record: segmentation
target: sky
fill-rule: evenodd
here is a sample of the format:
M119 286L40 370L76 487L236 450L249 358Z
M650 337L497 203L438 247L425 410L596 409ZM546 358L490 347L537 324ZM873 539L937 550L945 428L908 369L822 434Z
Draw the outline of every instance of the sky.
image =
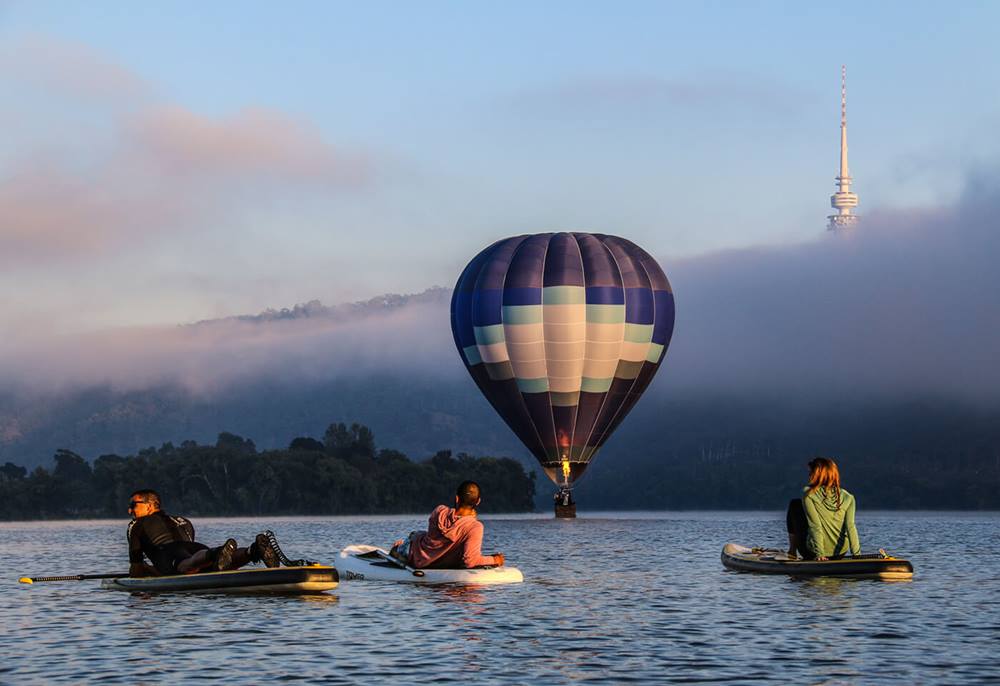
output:
M904 217L955 216L968 198L970 182L995 168L1000 150L1000 75L994 29L1000 22L1000 4L965 2L961 12L942 12L939 2L840 3L837 7L774 2L318 3L64 3L0 1L0 89L5 93L0 144L0 332L0 361L9 367L21 359L3 352L57 341L278 308L314 299L330 304L453 284L465 263L482 248L503 236L536 231L589 230L626 236L658 258L677 289L694 297L736 285L728 270L692 269L741 256L822 254L829 238L823 231L838 162L840 65L847 63L851 162L861 213L893 227Z

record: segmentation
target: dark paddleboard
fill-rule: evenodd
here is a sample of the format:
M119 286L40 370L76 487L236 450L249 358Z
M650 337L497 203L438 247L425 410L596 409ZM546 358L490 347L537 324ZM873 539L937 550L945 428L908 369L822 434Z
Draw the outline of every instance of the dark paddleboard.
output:
M797 576L832 576L864 579L905 580L911 579L913 575L913 565L907 560L893 557L883 553L823 561L797 559L789 556L785 551L771 549L751 548L728 542L722 550L721 557L722 564L728 569L736 571Z
M239 593L309 594L320 593L335 588L339 582L339 575L334 567L317 565L296 567L254 568L228 571L169 576L134 578L129 577L103 580L101 585L104 589L137 592L206 592Z

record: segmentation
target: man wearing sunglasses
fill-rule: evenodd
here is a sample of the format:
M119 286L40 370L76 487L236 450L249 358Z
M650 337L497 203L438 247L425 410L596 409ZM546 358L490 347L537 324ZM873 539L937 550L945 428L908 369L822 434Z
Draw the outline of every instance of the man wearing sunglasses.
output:
M473 481L465 481L458 486L455 498L455 506L439 505L431 514L428 521L428 530L411 532L408 539L397 541L389 553L415 568L470 568L484 566L503 566L504 554L483 555L481 551L484 527L477 517L477 508L481 501L479 485Z
M277 567L281 563L266 534L258 534L253 544L246 548L239 548L235 539L230 538L221 547L211 548L194 540L194 528L190 521L183 517L169 515L162 511L160 497L156 491L149 489L137 490L130 496L129 511L133 518L128 527L127 534L131 577L185 574L203 571L221 571L238 568L250 562L264 562L267 567ZM144 558L148 559L153 565L146 564Z

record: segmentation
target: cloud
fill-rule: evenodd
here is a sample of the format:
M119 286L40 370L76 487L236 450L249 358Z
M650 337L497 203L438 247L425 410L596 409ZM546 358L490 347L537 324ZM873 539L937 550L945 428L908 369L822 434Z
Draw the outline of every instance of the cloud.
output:
M90 260L97 256L120 257L119 252L164 234L185 233L239 221L246 211L258 205L269 208L271 201L309 192L325 198L333 191L358 189L372 179L372 161L367 155L335 149L314 127L280 112L252 106L224 116L210 117L152 97L153 90L135 75L82 46L35 40L28 41L22 70L14 69L11 49L0 54L0 85L15 96L34 87L32 104L11 132L13 139L30 141L10 151L0 169L0 267L29 269L62 261ZM56 123L38 133L32 112L58 113ZM35 75L47 86L38 90Z
M800 109L804 103L814 99L808 94L746 75L724 74L705 75L697 79L666 78L646 75L627 74L623 75L589 76L525 89L511 95L510 99L516 106L578 112L595 108L618 107L676 107L719 110L736 106L786 113Z
M86 44L34 34L7 40L0 47L0 77L37 88L44 88L49 93L103 104L147 97L152 94L152 88L139 75L114 61Z
M211 177L263 177L299 181L311 181L335 186L361 183L369 177L369 162L363 157L342 155L331 147L315 129L277 112L264 109L247 109L227 118L214 120L177 107L162 107L145 111L130 124L131 136L137 150L143 153L163 171L178 175L197 175Z
M7 173L0 182L0 266L23 266L56 258L72 258L87 257L120 247L127 239L136 239L169 225L183 225L191 203L170 198L164 187L136 177L127 179L113 168L102 167L80 174L53 160L38 160L23 164Z

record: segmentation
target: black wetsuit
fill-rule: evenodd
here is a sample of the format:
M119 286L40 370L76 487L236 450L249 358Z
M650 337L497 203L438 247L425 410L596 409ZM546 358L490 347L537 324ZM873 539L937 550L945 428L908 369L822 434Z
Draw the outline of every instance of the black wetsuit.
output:
M129 547L129 563L143 563L144 554L161 575L173 575L178 573L176 567L177 563L208 547L194 541L194 527L186 518L168 515L161 510L134 520L128 525L127 536Z
M810 550L806 544L808 533L808 523L802 500L801 498L790 500L786 515L786 528L788 533L795 537L797 552L802 558L808 560L815 559L815 554Z

